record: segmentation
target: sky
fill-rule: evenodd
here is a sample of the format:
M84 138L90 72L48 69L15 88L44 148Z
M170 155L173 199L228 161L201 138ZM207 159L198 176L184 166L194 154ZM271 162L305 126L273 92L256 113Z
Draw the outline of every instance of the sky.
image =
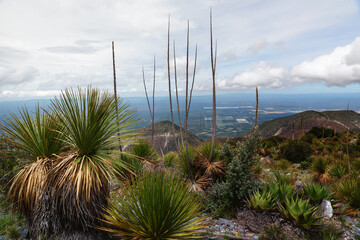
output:
M216 88L219 94L255 92L255 87L259 87L260 93L280 94L303 93L360 93L360 2L349 0L305 0L299 1L277 0L272 1L262 0L115 0L0 0L0 100L51 98L57 94L61 89L91 86L113 91L113 79L111 41L115 41L115 52L118 95L123 96L144 96L144 89L142 83L142 65L144 69L148 90L152 88L154 55L156 60L156 96L166 96L168 91L167 74L167 24L170 15L171 62L173 64L173 48L175 42L178 79L180 93L184 94L186 51L186 42L187 20L190 24L190 65L189 78L192 79L195 49L198 45L198 55L194 89L194 95L202 95L211 94L212 87L210 53L209 12L212 6L213 18L213 37L217 44ZM174 82L174 70L171 64L171 77Z

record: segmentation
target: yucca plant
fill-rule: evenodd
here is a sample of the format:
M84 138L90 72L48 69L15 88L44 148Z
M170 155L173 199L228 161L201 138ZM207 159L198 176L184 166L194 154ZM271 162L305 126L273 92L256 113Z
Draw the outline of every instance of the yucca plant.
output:
M220 148L219 144L215 143L213 148L212 155L211 156L212 142L208 141L201 144L198 148L198 163L200 167L204 172L204 174L210 177L213 177L223 175L225 172L225 163L224 161L220 159Z
M33 226L34 210L38 205L41 197L45 188L44 185L48 172L52 167L56 160L53 155L63 150L63 144L58 140L59 136L59 129L55 121L46 113L40 110L38 105L32 115L26 108L21 108L19 115L11 114L11 118L1 125L1 129L10 136L9 140L9 144L18 149L28 153L29 158L24 161L28 164L17 173L13 180L7 196L13 203L13 210L26 217L27 219L31 235L36 233L35 226Z
M348 168L343 163L337 162L329 169L329 175L333 178L337 179L341 179L342 177L348 173Z
M128 184L122 189L122 194L111 200L110 205L106 210L105 221L108 225L105 229L114 235L126 239L198 239L203 237L198 234L204 233L203 228L207 226L206 217L202 212L203 206L200 196L190 190L186 182L182 178L172 174L158 171L152 173L146 172L133 181L132 185Z
M265 211L274 210L276 206L276 202L277 198L273 196L274 195L270 192L266 191L260 191L258 190L254 193L253 193L247 201L249 206L252 208L256 210L261 210Z
M178 155L174 152L168 152L168 153L164 155L163 159L162 160L164 161L162 161L165 167L174 167L175 164L178 158Z
M115 177L120 181L127 180L131 179L132 176L139 174L142 170L144 166L144 163L139 159L129 154L122 154L122 156L113 160L112 162L112 166Z
M316 180L322 184L328 183L331 179L328 173L328 170L329 164L328 160L322 157L318 157L314 159L312 163L312 167L314 174L314 176L315 180Z
M157 155L155 150L153 147L147 140L143 139L139 139L135 145L134 143L134 145L130 152L134 157L138 157L141 160L147 165L154 165L152 164L156 161Z
M360 210L360 179L358 178L350 177L342 180L334 185L334 190L335 192L337 197L352 208L356 210Z
M187 147L183 146L181 146L179 150L180 154L180 159L178 159L178 165L185 178L191 183L190 186L194 191L201 192L209 183L208 179L206 175L203 175L198 166L197 161L197 152L195 148L189 145ZM193 182L190 176L193 176ZM188 165L189 162L189 167ZM191 172L188 171L190 170Z
M319 205L323 200L323 199L327 199L329 200L333 197L334 193L329 190L329 189L318 184L310 184L312 185L304 186L304 191L303 195L304 197L308 197L311 203L315 205Z
M316 212L318 207L310 207L309 202L309 200L302 200L301 198L295 197L293 198L286 198L285 202L282 204L278 204L280 212L287 218L295 223L296 225L304 227L311 227L316 224L316 223L320 218L315 215Z
M112 94L89 87L85 90L79 88L77 92L71 88L61 92L60 97L52 100L50 108L54 113L59 125L63 130L58 134L68 149L68 151L59 155L56 162L48 175L47 186L55 192L52 200L65 230L61 234L84 234L81 238L89 238L92 232L96 232L95 228L100 222L103 212L103 208L107 206L107 200L109 196L109 180L112 173L111 167L113 160L119 158L118 149L121 139L127 139L131 133L131 127L136 121L136 115L122 99L116 99ZM64 240L71 236L63 236Z

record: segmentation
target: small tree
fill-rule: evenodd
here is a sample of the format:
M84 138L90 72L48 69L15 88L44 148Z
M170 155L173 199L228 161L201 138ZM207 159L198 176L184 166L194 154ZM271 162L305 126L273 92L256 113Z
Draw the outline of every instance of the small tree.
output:
M222 155L226 162L226 172L224 176L224 181L219 182L214 185L211 192L212 200L211 199L212 205L221 211L225 209L230 210L230 211L245 204L245 200L248 195L256 189L257 184L254 179L254 175L251 169L254 166L258 159L258 154L260 147L260 137L257 131L255 129L245 140L242 144L237 143L237 147L234 151L228 143L224 144L222 151Z

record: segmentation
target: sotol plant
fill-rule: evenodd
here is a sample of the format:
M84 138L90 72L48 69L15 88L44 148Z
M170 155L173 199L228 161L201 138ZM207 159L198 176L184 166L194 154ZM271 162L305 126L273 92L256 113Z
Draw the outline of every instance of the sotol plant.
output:
M206 216L202 214L202 210L203 206L198 195L190 190L185 181L178 176L162 172L154 172L152 173L145 173L134 180L132 185L128 184L122 190L122 194L111 200L109 208L106 209L105 220L109 225L105 230L110 232L116 236L128 239L193 239L202 238L199 234L205 232L201 229L207 226Z

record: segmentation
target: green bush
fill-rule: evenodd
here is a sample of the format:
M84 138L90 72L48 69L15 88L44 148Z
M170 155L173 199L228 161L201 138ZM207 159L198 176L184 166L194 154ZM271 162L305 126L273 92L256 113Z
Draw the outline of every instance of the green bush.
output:
M335 133L333 129L321 127L313 127L309 132L308 130L307 134L312 134L318 138L323 138L334 137Z
M306 161L308 157L310 157L313 152L309 143L303 142L297 139L289 139L288 141L281 145L280 149L283 156L284 157L288 160L294 163L299 163L303 161Z
M116 197L110 201L110 207L106 210L105 221L110 225L103 229L119 237L129 239L192 239L199 238L199 234L205 231L203 229L207 224L206 220L207 216L202 214L203 205L199 195L189 190L189 187L184 180L177 176L169 173L159 172L147 173L135 179L132 185L128 184L122 190L122 194Z
M276 198L274 198L271 192L257 190L256 192L252 194L248 200L248 203L250 207L256 210L264 210L262 211L274 210L276 206Z
M350 205L353 209L360 210L360 178L349 177L339 182L334 185L334 190L338 198L345 203Z
M232 150L228 144L224 144L222 155L227 163L226 168L226 172L223 179L215 184L214 185L210 192L211 197L211 201L210 205L215 208L221 213L221 209L226 209L230 211L242 206L246 203L245 199L256 189L257 184L254 179L254 175L251 169L252 169L258 160L258 154L260 146L260 138L258 133L255 131L248 136L247 136L242 144L238 143L236 149Z

